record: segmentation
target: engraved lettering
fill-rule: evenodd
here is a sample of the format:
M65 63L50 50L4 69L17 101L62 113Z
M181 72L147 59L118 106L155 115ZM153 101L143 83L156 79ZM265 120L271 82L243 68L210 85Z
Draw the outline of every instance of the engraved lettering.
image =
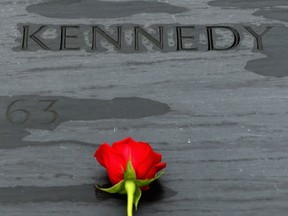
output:
M42 123L45 124L49 124L53 123L57 120L59 116L58 112L55 112L57 111L50 109L56 104L54 103L58 102L58 100L39 100L39 103L49 103L47 107L42 111L44 112L48 112L52 114L52 119L50 121L44 122Z
M208 50L229 50L233 48L235 48L239 45L240 41L240 36L239 32L235 29L231 27L225 26L208 26L206 27L207 31L208 45ZM230 30L233 34L234 38L234 40L230 47L222 48L216 48L214 47L213 34L213 29L217 29L217 28Z
M135 36L135 41L134 48L135 50L139 50L139 34L142 34L144 36L155 45L159 48L162 49L163 49L163 27L161 26L157 27L159 28L159 40L157 40L143 29L139 26L135 26L134 28Z
M29 35L29 26L23 26L23 31L22 46L22 50L28 50L28 44L29 44L28 40L29 38L31 39L38 45L43 49L45 50L49 50L51 49L39 39L36 35L44 31L46 27L47 26L42 26L37 30L33 33Z
M182 33L182 29L189 29L189 28L193 30L195 29L195 26L183 26L181 27L176 27L177 37L177 50L197 50L199 49L194 47L188 48L183 46L183 39L190 39L194 40L195 37L192 35L188 36L184 36Z
M247 26L243 27L255 38L256 42L257 46L256 44L257 50L262 50L264 49L263 46L262 38L264 35L265 34L272 28L271 26L267 26L266 28L260 35L255 32L251 27Z
M61 35L60 50L80 50L80 47L67 47L67 38L73 38L77 39L79 37L76 35L67 35L67 29L79 29L79 26L61 26Z
M13 101L7 106L6 113L6 120L13 124L24 124L33 117L33 112L23 108L17 108L18 106L16 105L20 104L20 106L23 102L32 101L25 99L18 99ZM55 122L59 117L59 113L53 109L52 109L54 105L59 101L57 100L38 100L38 103L47 103L49 104L43 108L45 109L41 110L41 111L46 114L46 113L51 116L51 120L44 122L40 122L43 124L51 124Z
M35 24L36 27L27 25L22 26L23 36L20 40L20 46L15 49L19 49L26 50L40 48L47 50L78 50L83 49L89 52L103 52L106 50L113 53L113 49L117 52L122 52L126 53L138 51L145 48L144 40L148 41L149 47L147 45L146 49L149 49L150 46L162 52L185 51L212 51L216 50L221 51L230 50L239 46L241 39L240 33L248 31L252 36L251 40L255 41L255 47L259 50L263 50L263 36L273 27L269 26L264 28L266 29L258 33L253 27L245 26L241 26L241 29L224 25L207 26L183 25L155 25L146 28L142 26L130 24L124 25L110 25L107 30L104 25L62 25L40 26ZM215 44L217 40L217 33L221 28L232 36L225 41L221 41L223 45ZM104 40L112 49L100 45L101 40ZM207 35L206 44L207 42L207 49L201 44L205 44L203 34ZM53 28L53 33L44 30L49 28ZM150 28L154 29L151 33L148 29ZM45 38L42 32L47 33ZM54 46L58 43L58 47ZM143 38L143 44L141 43Z
M92 26L92 50L98 49L96 47L96 34L98 33L103 37L109 42L112 44L119 50L121 49L121 35L122 27L118 26L117 27L117 41L115 40L101 29L100 27L96 26Z
M9 104L6 111L6 119L10 122L14 124L25 124L28 120L30 118L31 114L30 112L24 109L14 109L13 111L13 106L17 104L16 103L23 101L28 101L24 99L18 99ZM18 121L17 121L12 117L17 113L19 113L23 115L24 117L22 120Z

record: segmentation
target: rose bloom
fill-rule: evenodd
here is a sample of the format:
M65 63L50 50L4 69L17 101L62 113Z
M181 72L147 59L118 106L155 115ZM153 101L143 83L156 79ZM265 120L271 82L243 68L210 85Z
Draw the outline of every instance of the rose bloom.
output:
M114 185L118 183L124 179L124 173L126 169L128 161L130 160L136 175L136 179L145 180L154 178L157 173L161 170L166 167L166 163L162 162L161 163L162 155L154 151L148 143L135 141L130 137L123 140L113 143L112 147L106 143L102 144L97 150L94 155L101 165L106 168L110 182ZM143 191L149 189L149 185L139 188Z

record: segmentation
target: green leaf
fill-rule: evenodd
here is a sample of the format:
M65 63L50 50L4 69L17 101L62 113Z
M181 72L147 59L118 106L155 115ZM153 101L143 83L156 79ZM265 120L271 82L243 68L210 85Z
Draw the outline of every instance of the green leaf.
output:
M132 180L136 179L136 175L134 169L132 165L131 161L130 159L127 163L126 171L125 171L124 175L124 179L127 180Z
M162 171L156 174L154 178L150 179L142 180L136 179L136 175L134 169L130 160L127 163L127 167L125 172L124 175L124 179L115 185L109 188L102 188L97 185L95 185L97 189L110 193L126 194L127 193L125 189L125 182L128 181L132 180L136 184L137 188L136 186L135 196L133 200L134 206L137 208L138 203L141 197L142 193L139 187L143 187L148 185L159 178L164 174L164 171Z
M150 184L154 181L161 177L164 173L164 171L160 171L162 172L157 173L154 178L150 179L142 180L136 179L135 182L138 187L141 187L146 186Z
M96 188L109 193L118 193L123 194L127 193L125 191L124 184L124 180L121 181L113 186L109 188L104 188L98 187L96 184Z
M133 201L136 211L137 209L137 207L142 194L142 193L139 187L136 187L136 190L134 194L134 201Z

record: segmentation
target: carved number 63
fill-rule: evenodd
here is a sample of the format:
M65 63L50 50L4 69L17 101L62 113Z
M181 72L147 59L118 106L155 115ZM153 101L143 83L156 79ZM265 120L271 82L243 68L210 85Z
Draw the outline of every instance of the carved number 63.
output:
M22 102L29 101L25 99L18 99L9 104L6 111L6 119L10 122L14 124L24 124L29 120L31 116L31 112L26 109L17 108L13 108L15 107L17 103ZM45 113L49 113L51 117L52 118L48 120L50 121L42 122L42 124L50 124L54 122L58 119L59 115L56 111L52 109L54 105L58 100L38 100L38 103L45 103L47 104L43 110L40 110ZM19 114L22 116L21 120L16 120L16 119L12 117L18 114Z

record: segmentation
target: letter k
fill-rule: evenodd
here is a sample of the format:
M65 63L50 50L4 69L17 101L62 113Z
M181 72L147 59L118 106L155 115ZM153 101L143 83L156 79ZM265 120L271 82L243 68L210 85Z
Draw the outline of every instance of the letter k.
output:
M43 49L48 50L50 50L50 48L43 43L36 35L44 31L46 27L47 26L42 26L37 30L33 33L29 35L29 26L23 26L23 32L22 49L24 50L28 50L28 41L29 37L31 39Z

